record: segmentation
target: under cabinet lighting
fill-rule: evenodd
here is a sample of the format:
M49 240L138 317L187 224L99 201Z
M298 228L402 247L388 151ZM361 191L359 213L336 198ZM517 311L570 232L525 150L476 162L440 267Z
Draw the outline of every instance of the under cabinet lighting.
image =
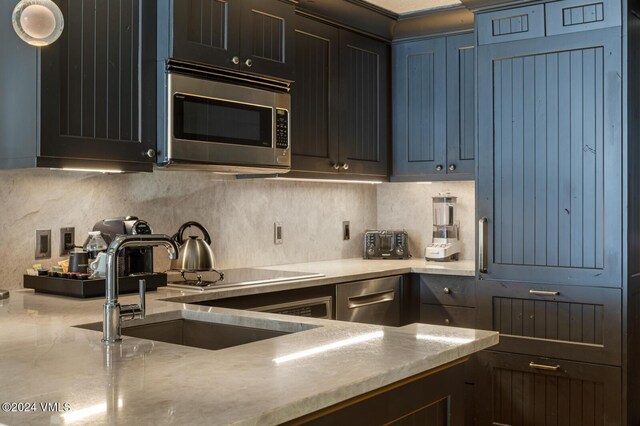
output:
M382 181L355 180L341 179L321 179L299 178L275 177L270 177L266 180L288 181L301 182L306 182L337 183L341 183L364 184L373 184L375 185L385 183Z
M115 169L100 169L78 168L51 168L51 170L75 171L84 172L92 172L108 174L119 174L124 173L124 171Z

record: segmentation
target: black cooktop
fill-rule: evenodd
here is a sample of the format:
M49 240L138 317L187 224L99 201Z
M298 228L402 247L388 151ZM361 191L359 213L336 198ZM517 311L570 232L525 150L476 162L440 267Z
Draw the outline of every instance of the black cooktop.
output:
M180 272L176 272L168 271L167 282L169 287L197 290L208 290L228 287L272 283L301 280L321 277L325 274L291 271L271 270L267 269L247 268L238 268L215 271L211 271L192 273L185 273L184 278Z

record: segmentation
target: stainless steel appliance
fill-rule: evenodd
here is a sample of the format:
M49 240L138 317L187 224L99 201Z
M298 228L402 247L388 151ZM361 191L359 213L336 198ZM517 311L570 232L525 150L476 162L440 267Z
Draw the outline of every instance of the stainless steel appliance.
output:
M166 133L158 150L158 165L166 167L197 169L229 173L261 174L288 172L291 166L290 133L290 97L287 85L243 79L208 79L206 71L189 69L191 75L172 72L167 73L166 114Z
M117 235L149 235L154 233L149 223L134 216L129 216L121 218L105 219L95 224L92 231L100 231L102 236L107 244L111 244L115 240ZM153 250L152 246L139 246L137 247L127 247L120 251L118 257L118 276L124 276L139 273L149 273L153 272Z
M180 250L177 259L171 261L171 269L186 272L210 271L215 269L215 258L211 246L211 240L210 235L204 226L194 221L189 221L182 225L176 234L172 236L178 245ZM202 232L204 240L195 236L190 236L185 240L183 233L190 227L198 228Z
M381 230L371 230L364 233L364 259L408 259L410 256L408 244L409 240L408 233L405 231Z
M336 286L336 320L391 326L399 326L401 302L400 292L402 276L393 276L384 278L341 284Z
M456 215L456 208L457 198L442 194L437 197L433 197L433 242L425 248L425 258L428 260L442 261L457 260L462 247L459 238L459 225Z
M250 310L255 311L275 313L287 315L327 319L333 319L332 302L332 296L319 297L319 298L299 300L271 305L265 306L261 306L249 309Z

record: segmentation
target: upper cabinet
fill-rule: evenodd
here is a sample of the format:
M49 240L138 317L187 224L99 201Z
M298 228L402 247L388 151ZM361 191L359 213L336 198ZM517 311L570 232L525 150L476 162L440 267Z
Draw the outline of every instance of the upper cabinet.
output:
M0 68L0 80L5 89L14 93L16 101L0 115L0 127L3 134L0 143L0 166L5 167L31 167L76 168L139 171L151 171L155 157L155 81L140 79L144 67L153 65L153 60L147 60L148 51L153 58L154 43L142 33L155 33L155 20L147 18L148 3L141 0L124 0L117 2L98 0L85 5L80 1L59 0L58 4L65 18L65 27L60 39L50 46L39 49L28 46L17 37L10 26L2 26L1 49L4 59ZM1 13L10 17L12 6L5 1Z
M280 0L160 0L159 5L159 23L171 22L170 28L163 28L159 25L160 43L166 44L162 48L167 50L163 56L170 58L208 65L219 66L235 70L260 74L289 80L293 79L294 63L293 65L295 7L293 3Z
M296 71L295 82L292 87L293 122L292 129L292 172L311 173L318 177L338 177L365 176L386 177L388 172L389 128L389 63L388 44L383 42L304 17L298 15L296 23Z
M393 114L394 118L393 133L393 168L392 179L402 181L474 179L475 141L475 69L474 34L460 35L399 43L393 46Z

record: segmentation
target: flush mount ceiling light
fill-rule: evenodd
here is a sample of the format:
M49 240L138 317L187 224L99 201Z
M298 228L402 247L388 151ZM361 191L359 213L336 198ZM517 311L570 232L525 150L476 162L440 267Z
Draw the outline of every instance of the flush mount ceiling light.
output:
M18 36L28 44L39 47L48 45L56 41L60 36L63 30L64 24L64 20L63 15L59 7L51 0L21 0L14 8L12 16L12 21L14 29Z

